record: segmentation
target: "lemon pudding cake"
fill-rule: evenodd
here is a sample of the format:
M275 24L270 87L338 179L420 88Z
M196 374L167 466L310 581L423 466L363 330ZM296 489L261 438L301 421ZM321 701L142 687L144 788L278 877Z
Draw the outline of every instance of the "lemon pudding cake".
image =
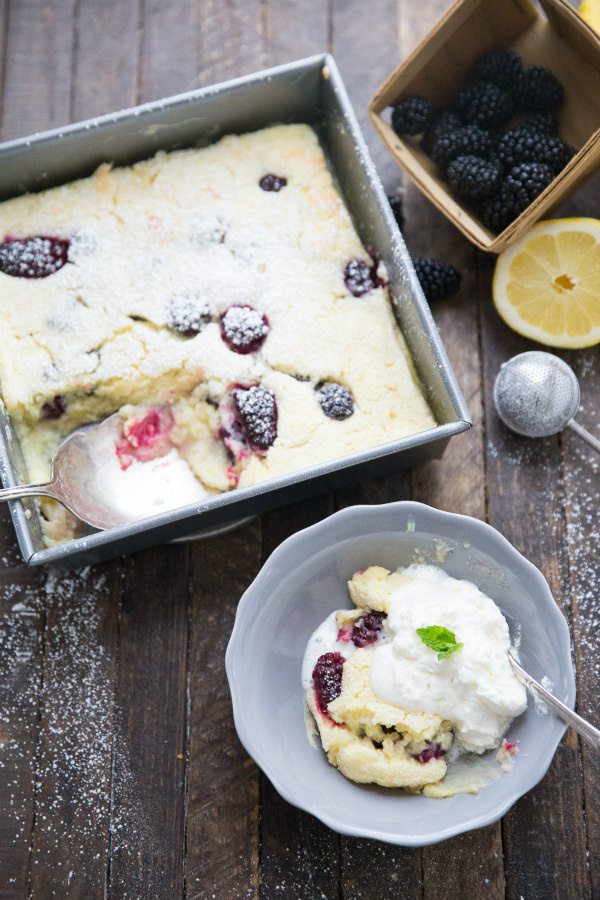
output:
M363 248L332 178L314 130L305 125L285 125L225 138L209 147L164 153L129 167L101 166L92 177L0 204L0 316L4 336L0 346L0 376L3 398L19 436L31 481L47 479L50 460L61 438L76 427L121 410L123 436L114 449L124 470L176 450L208 493L244 486L431 428L436 424L419 386L406 345L392 313L384 268L374 250ZM67 519L52 502L43 502L47 538L54 541L70 535Z
M510 641L507 622L494 602L469 582L452 578L436 566L414 564L396 573L374 565L355 574L347 586L356 609L334 611L309 639L303 663L303 679L308 709L313 717L329 761L352 781L423 792L426 796L440 798L460 792L475 792L505 771L517 746L503 738L512 720L526 709L526 692L513 673L507 657ZM460 753L477 754L471 765L455 762ZM478 757L490 750L498 751L493 759L480 761ZM448 760L456 764L448 771Z

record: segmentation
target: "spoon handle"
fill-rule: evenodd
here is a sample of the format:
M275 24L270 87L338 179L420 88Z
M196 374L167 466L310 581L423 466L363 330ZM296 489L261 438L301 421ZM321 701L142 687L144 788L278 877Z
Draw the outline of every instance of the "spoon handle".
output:
M571 428L578 436L589 444L593 448L600 453L600 441L588 431L573 419L572 419L567 422L567 427Z
M600 730L584 719L559 700L524 670L509 653L509 660L516 676L530 692L540 698L551 709L583 738L600 751Z
M38 496L45 496L60 500L60 499L54 491L52 483L44 484L18 485L17 486L0 489L0 502L8 501L18 499L23 497Z

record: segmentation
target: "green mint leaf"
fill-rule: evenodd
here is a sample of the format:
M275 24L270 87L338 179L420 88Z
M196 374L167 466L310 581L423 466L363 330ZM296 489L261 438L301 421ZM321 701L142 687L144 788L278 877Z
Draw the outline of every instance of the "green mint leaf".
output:
M457 641L454 633L445 627L436 625L416 629L416 632L419 636L425 645L434 651L438 653L438 660L443 660L461 648L463 644Z

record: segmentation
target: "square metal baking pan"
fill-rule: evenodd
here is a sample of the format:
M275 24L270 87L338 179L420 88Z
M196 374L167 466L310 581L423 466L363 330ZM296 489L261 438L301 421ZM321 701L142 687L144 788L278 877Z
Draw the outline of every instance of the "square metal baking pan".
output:
M43 189L90 175L102 161L124 166L153 155L156 151L206 145L229 133L252 131L275 123L306 122L315 127L363 243L377 247L389 271L394 308L438 425L430 430L246 488L226 493L202 502L121 527L93 533L47 549L35 505L30 499L11 503L11 511L23 558L31 565L49 563L73 566L112 557L219 525L352 481L381 474L441 456L450 437L471 427L470 417L414 272L405 244L395 223L333 58L323 54L178 96L0 145L0 199ZM4 406L0 407L0 464L5 486L28 481L23 459Z

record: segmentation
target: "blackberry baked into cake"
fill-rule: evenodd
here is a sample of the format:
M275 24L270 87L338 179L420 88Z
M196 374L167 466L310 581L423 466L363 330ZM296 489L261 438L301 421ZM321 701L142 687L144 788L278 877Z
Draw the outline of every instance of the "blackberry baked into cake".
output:
M206 148L164 153L129 167L101 166L92 177L0 203L0 316L3 336L0 345L0 377L4 401L18 434L31 481L45 480L56 445L74 428L122 409L123 434L115 449L123 470L177 450L208 494L244 486L431 428L436 424L421 391L407 348L392 312L384 269L373 250L365 251L333 182L315 132L307 125L285 125L224 139ZM51 542L71 536L73 523L54 502L42 501L46 537Z

